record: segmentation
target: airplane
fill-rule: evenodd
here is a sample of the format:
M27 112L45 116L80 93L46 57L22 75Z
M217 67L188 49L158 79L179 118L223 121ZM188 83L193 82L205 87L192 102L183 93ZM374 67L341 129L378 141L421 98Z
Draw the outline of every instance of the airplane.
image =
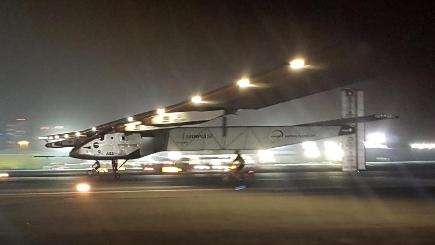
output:
M383 114L354 118L342 119L291 126L227 126L227 116L235 114L241 110L255 110L329 90L372 78L376 75L381 66L373 50L351 46L319 51L307 59L297 58L279 65L269 70L240 79L235 82L202 94L197 94L190 99L167 107L148 111L79 131L39 137L46 141L46 147L51 148L73 147L68 156L80 159L95 160L94 169L100 168L99 160L111 160L113 173L116 180L120 177L118 169L131 159L135 159L162 151L208 151L221 152L266 149L355 133L355 128L351 122L388 119L392 117ZM192 126L219 119L223 119L221 126L216 127ZM122 164L118 165L118 160L125 160Z

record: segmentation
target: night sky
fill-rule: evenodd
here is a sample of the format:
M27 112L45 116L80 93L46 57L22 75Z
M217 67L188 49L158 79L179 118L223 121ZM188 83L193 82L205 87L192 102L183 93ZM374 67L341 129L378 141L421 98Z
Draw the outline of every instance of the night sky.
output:
M0 4L0 125L17 117L27 117L34 126L62 124L71 126L73 130L85 128L108 121L181 101L196 93L231 83L242 76L273 67L296 54L333 47L345 43L363 43L374 48L392 65L394 71L383 74L384 78L357 85L367 91L367 112L386 112L400 115L400 120L375 125L405 140L435 140L434 57L434 14L424 2L403 4L398 1L373 5L365 1L359 4L352 0L332 4L328 2L310 4L288 1L34 1L2 0ZM296 101L270 110L279 116L279 122L286 123L336 118L337 114L335 91L306 100ZM255 118L257 114L245 115L249 119Z

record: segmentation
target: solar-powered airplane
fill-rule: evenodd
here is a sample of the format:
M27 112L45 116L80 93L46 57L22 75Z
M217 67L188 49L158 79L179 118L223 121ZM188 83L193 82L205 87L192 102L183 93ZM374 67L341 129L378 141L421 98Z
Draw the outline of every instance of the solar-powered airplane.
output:
M228 126L226 116L241 110L254 110L303 97L368 79L374 76L380 66L371 50L349 47L324 51L305 59L296 58L272 69L249 77L245 77L231 84L202 94L197 94L190 99L176 104L127 117L79 131L40 137L46 141L46 147L53 148L73 147L69 155L74 158L95 160L94 168L99 168L99 160L111 160L115 178L119 178L118 168L130 159L135 159L161 151L208 151L221 152L266 149L355 133L355 129L350 123L357 120L362 121L385 119L385 116L376 115L357 118L343 119L292 126ZM210 121L222 117L222 125L218 127L192 127L195 125ZM125 160L119 167L118 160Z

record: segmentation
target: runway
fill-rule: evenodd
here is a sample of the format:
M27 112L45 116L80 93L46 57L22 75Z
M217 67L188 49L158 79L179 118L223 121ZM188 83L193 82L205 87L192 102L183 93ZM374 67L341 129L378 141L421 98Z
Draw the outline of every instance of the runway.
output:
M139 175L123 176L120 181L112 181L111 177L91 178L80 176L44 177L13 177L0 179L0 244L42 244L50 242L64 244L222 244L324 244L433 244L435 237L435 166L428 164L421 165L403 164L399 165L371 167L369 171L350 174L330 169L258 173L254 184L241 191L235 191L233 186L222 183L222 176L205 174L189 175L159 175L147 176ZM74 188L78 182L88 182L91 187L90 193L77 193Z

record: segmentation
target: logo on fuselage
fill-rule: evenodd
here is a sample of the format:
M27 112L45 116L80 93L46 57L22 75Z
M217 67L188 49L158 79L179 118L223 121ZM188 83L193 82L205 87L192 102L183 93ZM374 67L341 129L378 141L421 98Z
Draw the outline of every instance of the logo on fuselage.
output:
M203 139L212 138L213 136L213 134L209 133L192 133L194 134L189 133L185 133L184 135L183 133L183 138L186 139Z
M276 130L272 131L269 137L270 138L270 142L273 143L277 143L281 141L284 137L284 135L283 131L279 130Z

